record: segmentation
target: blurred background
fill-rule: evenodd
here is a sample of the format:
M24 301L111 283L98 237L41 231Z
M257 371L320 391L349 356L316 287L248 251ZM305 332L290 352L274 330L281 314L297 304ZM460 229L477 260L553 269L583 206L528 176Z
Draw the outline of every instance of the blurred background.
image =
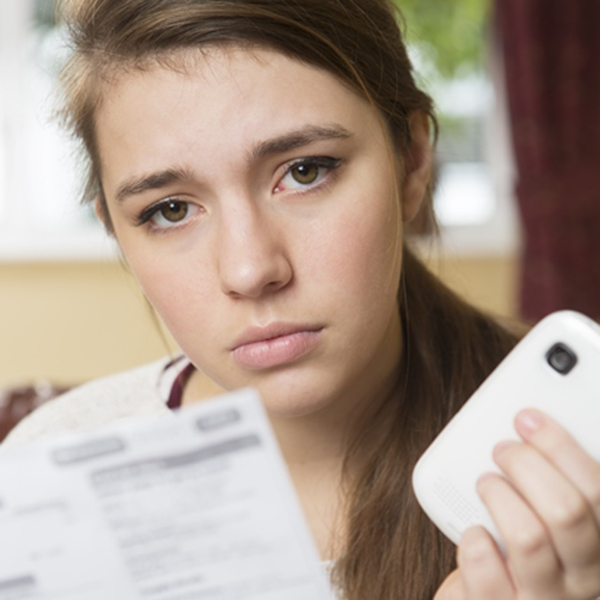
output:
M434 271L474 303L501 316L520 317L533 321L558 308L574 308L600 318L600 201L597 180L600 133L600 55L596 32L600 23L600 1L591 0L397 0L406 17L406 33L421 85L436 99L441 128L437 159L438 181L434 203L441 226L440 238L422 233L415 243ZM77 149L53 120L57 74L68 53L63 29L54 22L54 0L2 0L0 7L0 340L0 388L46 380L66 387L175 352L89 208L79 206L81 172Z

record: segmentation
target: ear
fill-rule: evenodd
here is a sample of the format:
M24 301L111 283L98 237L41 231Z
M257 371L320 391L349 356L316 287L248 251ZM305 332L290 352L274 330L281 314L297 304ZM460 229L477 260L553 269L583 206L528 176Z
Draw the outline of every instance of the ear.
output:
M429 117L425 112L419 111L412 114L409 119L409 125L411 137L411 143L403 154L402 207L402 217L404 222L409 222L417 215L425 197L430 182L433 157L433 150L430 138Z

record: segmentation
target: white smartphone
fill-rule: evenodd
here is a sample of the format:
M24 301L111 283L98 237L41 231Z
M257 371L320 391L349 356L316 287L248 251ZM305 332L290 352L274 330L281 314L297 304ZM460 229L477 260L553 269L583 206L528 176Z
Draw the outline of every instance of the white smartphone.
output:
M486 380L436 438L417 463L413 473L413 488L424 511L448 538L457 545L464 530L473 525L482 525L503 545L491 518L476 492L476 480L486 471L499 471L492 458L493 447L501 440L519 439L514 427L514 418L520 410L527 407L540 409L563 425L588 453L600 461L600 326L587 317L573 311L560 311L545 318L531 330Z

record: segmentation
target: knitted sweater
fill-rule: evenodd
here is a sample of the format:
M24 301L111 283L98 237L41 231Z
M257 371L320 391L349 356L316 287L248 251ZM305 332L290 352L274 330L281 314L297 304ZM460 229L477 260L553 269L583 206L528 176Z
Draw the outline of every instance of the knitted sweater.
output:
M91 430L119 419L133 417L157 416L167 414L169 410L166 403L175 374L164 372L170 359L163 359L125 372L95 380L72 390L44 404L21 421L9 434L3 443L2 448L62 433Z

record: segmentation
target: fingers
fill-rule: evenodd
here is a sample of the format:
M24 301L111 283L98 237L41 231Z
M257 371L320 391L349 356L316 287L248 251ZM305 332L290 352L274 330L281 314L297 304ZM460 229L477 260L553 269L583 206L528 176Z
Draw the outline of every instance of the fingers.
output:
M534 597L547 599L562 598L563 582L562 566L556 553L548 531L533 510L504 478L498 475L491 474L481 479L478 485L479 494L490 512L505 545L515 584L519 591L526 591Z
M461 574L458 570L454 570L445 580L434 596L433 600L466 600L465 592L462 580Z
M514 443L495 453L495 460L527 502L528 506L508 490L509 486L504 484L503 500L508 501L508 497L514 497L512 504L515 510L520 504L523 524L527 521L524 514L529 513L529 520L535 519L539 524L529 527L536 532L523 534L528 537L532 535L541 542L541 536L549 537L548 542L553 545L561 564L575 573L596 566L600 559L600 537L594 514L583 495L559 470L534 448L525 444Z
M495 543L489 534L481 527L473 527L465 532L462 536L458 551L458 562L462 583L462 589L465 598L471 599L500 600L511 600L515 598L513 585L505 563Z
M526 410L519 414L515 422L515 427L524 440L536 448L554 464L582 493L595 516L596 522L600 523L600 464L584 451L566 431L550 418L535 410Z
M600 593L600 511L599 507L600 465L584 452L564 430L548 417L536 411L527 411L519 415L516 422L517 430L526 443L511 442L498 445L494 457L509 481L495 474L480 480L479 491L493 518L506 545L509 562L516 586L520 590L525 590L534 597L553 598L591 598Z

